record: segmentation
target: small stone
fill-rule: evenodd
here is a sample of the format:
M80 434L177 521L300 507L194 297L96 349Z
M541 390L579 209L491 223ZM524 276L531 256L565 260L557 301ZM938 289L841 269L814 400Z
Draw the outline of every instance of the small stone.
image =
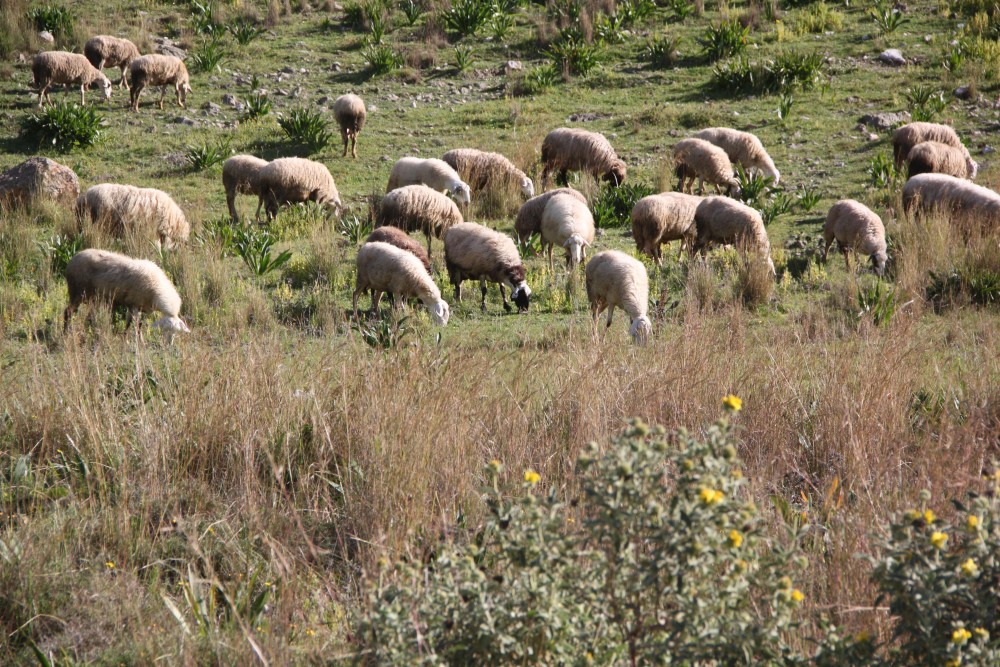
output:
M340 62L333 62L330 67L330 71L338 72L342 70L342 66Z
M378 106L373 104L367 106L367 112L369 113L373 113L378 111Z
M225 94L222 98L222 103L231 106L236 107L238 104L237 98L231 94Z
M47 31L48 30L44 30L38 33L39 38L48 43L54 43L55 39L51 32Z
M515 72L523 70L523 65L521 61L515 60L510 60L505 63L504 70L505 74L509 75Z
M993 146L989 145L985 145L982 150L981 153L985 155L991 154L996 152L996 150Z
M879 135L874 133L870 133L868 136L868 140L874 142L879 140L880 139Z
M325 105L330 101L330 97L324 95L317 100L317 104L320 105Z
M198 122L196 120L182 116L178 116L173 119L173 123L180 124L193 127L198 125Z
M959 87L954 90L954 96L959 99L966 100L970 99L971 95L971 91L970 86L965 85Z
M414 99L411 103L411 107L413 108L417 108L417 101L415 100Z
M887 49L878 56L878 60L883 63L892 66L901 66L906 65L906 61L899 49Z
M871 128L876 131L885 131L893 128L899 125L909 122L911 115L907 112L880 112L882 113L866 114L859 119L859 123Z
M297 71L295 69L289 66L287 66L278 71L284 74L293 74Z
M390 156L386 155L382 155L379 159L380 162L387 162L391 160Z
M211 102L206 102L201 108L209 115L218 115L221 111L221 107L218 105Z
M287 96L289 95L289 91L282 89L279 88L276 92L277 95L282 96Z

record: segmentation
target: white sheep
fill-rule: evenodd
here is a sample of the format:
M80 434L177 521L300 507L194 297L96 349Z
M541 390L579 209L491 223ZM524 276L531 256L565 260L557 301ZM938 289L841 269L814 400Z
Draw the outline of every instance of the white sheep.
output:
M601 313L607 308L608 312L606 327L610 327L615 307L620 307L628 314L631 322L629 332L634 342L643 345L647 343L652 333L652 326L648 314L649 285L647 272L642 262L622 252L614 250L607 250L596 254L588 263L586 269L586 290L592 313L595 336L597 332L597 323Z
M558 171L558 182L566 183L568 171L581 171L591 174L597 181L604 180L616 187L624 182L627 170L626 164L618 156L608 140L601 134L576 128L557 128L547 134L542 144L541 157L544 167L541 181L546 182L550 172Z
M674 170L679 179L677 190L684 192L693 192L694 180L698 179L698 193L704 192L704 181L715 185L718 192L724 187L729 194L738 196L740 187L731 162L724 149L702 139L691 138L682 140L675 145L673 150Z
M515 231L520 242L526 242L532 234L541 233L541 223L545 207L551 198L559 194L565 194L571 196L586 205L587 201L584 195L575 189L566 187L551 190L534 197L522 204L515 219Z
M343 156L346 157L348 149L348 142L350 141L352 158L357 158L356 147L357 136L363 129L366 119L366 108L362 98L353 94L346 94L337 98L334 102L332 109L339 126L344 146Z
M222 180L226 196L227 206L232 220L238 222L239 218L235 203L236 194L254 195L260 198L260 172L269 162L252 155L241 154L230 157L224 162L222 170ZM257 218L263 201L259 199Z
M183 61L174 56L158 54L148 54L135 59L129 64L128 75L131 87L130 92L131 96L130 105L133 111L139 111L139 100L143 89L148 86L159 86L161 94L158 105L162 111L166 85L174 86L178 107L186 108L186 96L191 90L189 74Z
M697 235L692 252L704 251L711 244L735 244L745 251L754 251L766 259L770 271L773 276L777 272L770 256L770 243L763 220L759 212L743 203L727 197L719 196L710 196L704 198L696 209L695 220Z
M978 165L970 157L964 149L934 141L926 141L915 145L910 151L907 157L908 165L908 178L923 173L938 173L945 174L960 178L974 179L978 171Z
M525 281L526 270L513 240L508 236L472 222L464 222L448 229L444 234L445 258L449 277L455 288L455 302L461 302L461 283L465 280L479 280L482 294L481 309L486 311L487 281L499 284L504 310L508 312L512 309L506 298L505 285L512 290L511 297L520 312L527 312L531 291Z
M129 185L104 183L92 186L77 198L76 207L78 219L82 221L88 217L93 224L106 228L120 238L128 233L142 233L151 228L155 231L158 247L170 249L179 241L187 241L190 230L190 226L183 212L168 194L158 189L137 187Z
M477 192L490 189L509 190L516 187L526 199L534 196L534 184L526 174L500 153L482 151L470 148L461 148L448 151L441 158L457 172Z
M918 144L927 141L934 141L958 148L962 151L969 164L969 172L974 174L973 162L970 155L953 128L947 125L918 121L897 128L893 133L892 138L894 159L897 169L901 169L903 162L907 159L912 148Z
M303 158L278 158L262 168L259 173L259 200L258 211L263 204L268 222L275 219L281 205L314 202L328 208L337 216L341 214L342 206L338 191L332 175L324 164Z
M902 199L905 211L910 214L921 215L940 213L947 216L953 223L969 225L979 225L986 229L1000 227L1000 194L966 180L943 174L919 174L907 180L902 192Z
M33 58L32 65L33 82L38 91L40 109L46 100L51 101L47 90L54 84L64 84L79 85L81 93L81 105L85 105L85 93L87 88L95 82L99 84L106 99L110 99L113 87L111 81L99 70L94 67L84 55L58 51L41 52Z
M707 141L723 149L732 163L741 165L746 169L752 169L758 171L764 176L773 179L773 183L777 184L780 179L780 175L772 159L757 136L751 133L725 127L715 127L705 129L695 133L694 137Z
M372 311L377 309L383 292L388 292L394 295L397 303L403 303L406 298L418 298L423 302L434 322L441 326L446 326L450 313L449 305L441 298L440 290L418 258L411 253L384 242L371 242L363 245L357 254L357 278L353 298L354 316L358 316L358 299L361 293L369 289L374 290L372 301Z
M661 245L674 240L681 240L680 253L686 247L692 247L697 235L696 227L694 223L697 206L702 201L702 197L676 192L668 192L651 195L643 198L636 203L631 212L632 234L638 250L652 257L658 265L662 265Z
M160 267L148 260L136 259L121 254L99 249L88 249L75 254L66 267L66 278L69 296L69 303L64 312L64 329L68 327L71 318L82 302L98 299L109 300L113 307L124 307L128 309L126 329L135 321L138 334L141 338L141 317L135 317L141 313L158 311L164 315L153 324L162 330L169 344L174 334L191 332L180 316L181 300L174 286Z
M558 194L549 199L543 212L541 226L541 236L543 249L547 247L550 270L554 272L553 247L557 245L567 250L567 262L572 270L586 258L586 247L592 245L595 237L595 228L593 216L585 203L571 195Z
M445 195L425 185L408 185L391 191L380 200L376 215L376 227L387 226L399 227L407 232L420 231L426 236L428 257L431 253L432 235L440 239L448 228L464 221L463 217L455 202Z
M864 255L870 256L874 268L878 276L883 275L887 259L887 247L884 226L879 216L862 203L851 199L845 199L837 202L829 209L823 229L825 244L822 257L823 263L827 261L828 250L835 239L844 257L848 271L850 268L849 253L852 249Z
M450 193L460 205L468 205L471 200L471 191L469 185L465 183L454 169L442 160L433 158L425 159L413 157L405 157L398 160L392 168L387 187L387 193L408 185L422 184L440 192Z
M84 46L84 55L96 69L101 70L105 67L119 67L121 71L121 79L118 87L127 87L126 71L130 63L141 55L137 46L131 40L105 35L99 35L89 39Z

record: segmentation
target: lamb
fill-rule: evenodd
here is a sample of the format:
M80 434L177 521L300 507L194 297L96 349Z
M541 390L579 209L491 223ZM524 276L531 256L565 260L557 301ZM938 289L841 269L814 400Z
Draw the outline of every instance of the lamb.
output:
M148 54L135 59L130 64L128 70L128 76L131 86L131 98L130 105L133 111L139 111L139 100L143 89L147 86L160 86L161 95L158 108L163 109L163 102L167 85L171 85L175 90L178 107L185 108L186 96L191 91L189 74L183 61L174 56L155 54Z
M280 205L302 203L309 201L325 206L339 217L342 210L342 205L334 179L326 166L321 163L303 158L278 158L262 168L259 173L259 201L258 212L261 205L265 207L267 222L272 221L276 218Z
M479 191L490 189L511 190L516 187L526 199L534 196L534 185L530 178L502 154L494 152L486 152L469 148L461 148L448 151L441 158L459 173L472 189Z
M376 227L389 226L398 227L406 232L419 231L423 232L427 240L427 253L431 256L432 235L440 239L447 229L464 221L463 217L455 202L445 195L425 185L409 185L393 190L383 197L379 203L376 218Z
M38 90L39 108L43 107L45 100L51 101L47 91L54 84L66 84L79 85L81 93L81 105L85 105L85 93L87 88L94 83L99 84L106 99L110 99L113 87L110 81L100 70L95 68L84 55L58 51L41 52L33 58L32 65L33 83Z
M444 235L446 265L450 279L455 288L455 300L461 302L461 284L464 279L479 280L482 296L481 309L486 311L487 281L498 283L505 311L510 312L512 308L507 300L504 285L512 289L511 297L520 313L527 312L531 291L525 281L526 270L514 242L510 237L473 222L464 222L448 229Z
M892 137L894 159L897 169L901 169L903 162L907 160L913 147L920 143L928 141L936 141L960 149L967 161L969 173L975 174L977 167L955 131L951 126L926 122L912 122L895 130Z
M596 336L598 317L607 307L608 313L606 327L610 327L615 306L621 308L631 317L630 335L636 344L645 345L652 333L652 326L648 314L648 296L649 288L647 271L640 261L620 251L608 250L596 254L589 262L586 268L586 290L591 309Z
M356 147L357 136L363 129L366 119L366 108L362 98L353 94L346 94L337 98L333 105L334 115L339 125L344 146L343 158L347 155L349 140L351 145L351 154L353 158L357 158Z
M544 167L541 181L546 182L549 173L554 170L559 172L558 181L565 184L568 171L583 171L590 174L598 181L603 179L616 187L620 186L625 180L627 168L625 163L619 158L611 145L603 135L575 128L559 128L549 132L542 143L541 156Z
M565 194L571 196L586 205L587 201L583 194L572 188L567 187L551 190L530 199L521 206L517 214L515 222L515 230L519 239L522 243L527 241L530 236L541 231L542 216L546 205L551 198L558 194Z
M237 222L239 218L235 205L236 194L244 194L260 196L260 172L269 162L251 155L240 154L229 158L224 162L222 170L222 180L226 195L227 206L232 220ZM259 219L261 204L260 198L257 213Z
M353 298L354 317L358 316L358 299L361 293L369 289L375 290L372 299L372 311L377 309L383 292L389 292L398 298L397 302L402 304L402 299L412 297L421 299L435 324L442 326L447 324L450 313L449 306L441 297L440 291L427 271L416 256L406 251L384 242L371 242L363 245L357 254L357 278Z
M960 148L934 141L926 141L913 146L908 155L908 178L923 173L938 173L945 174L959 178L974 179L978 171L978 165L969 157L967 152Z
M728 194L738 196L740 189L739 183L735 176L732 164L725 150L702 139L691 138L682 140L676 144L673 151L675 175L679 177L678 190L682 192L693 191L694 181L697 176L699 193L703 192L705 180L715 185L718 192L724 186Z
M658 266L662 264L661 245L674 240L681 240L681 253L685 246L692 247L698 233L694 221L697 207L703 197L674 192L668 192L648 196L641 199L634 206L631 213L632 233L638 250L652 257Z
M744 250L753 250L766 258L771 275L776 275L775 267L769 255L770 245L765 226L759 212L743 203L727 197L719 196L710 196L704 198L697 208L695 214L695 221L697 236L692 252L704 252L710 243L737 244Z
M405 186L417 184L422 184L440 192L446 192L454 196L457 202L462 205L468 205L471 200L471 191L469 185L462 181L457 172L443 160L433 158L425 159L410 157L405 157L397 160L391 171L387 188L387 193Z
M134 43L127 39L104 35L99 35L89 39L84 46L84 55L96 69L101 70L105 67L121 67L121 79L118 87L129 87L126 78L126 71L130 63L140 56L140 51Z
M378 242L384 242L411 253L418 258L429 273L431 272L431 264L430 259L427 253L419 242L415 240L404 231L398 228L390 226L386 226L375 229L366 238L365 243Z
M119 237L128 232L143 231L147 228L155 228L158 248L173 248L177 241L186 241L190 231L190 226L183 212L168 194L157 189L105 183L91 187L77 198L76 207L78 219L83 220L88 216L93 224L105 227Z
M694 137L707 141L723 149L732 163L741 165L746 169L753 169L758 171L764 176L773 179L773 183L777 184L780 179L780 175L772 159L757 136L751 133L724 127L715 127L705 129L695 133Z
M190 329L180 317L181 300L174 286L160 267L150 261L99 249L88 249L75 254L66 267L66 278L69 296L69 303L64 312L64 331L69 325L70 319L82 302L98 299L109 299L114 307L124 307L128 309L126 329L135 321L137 332L141 338L141 317L137 319L136 314L158 311L164 315L153 324L162 330L169 345L176 333L189 333Z
M543 212L541 226L541 234L543 249L547 246L550 271L554 272L553 255L553 246L557 245L567 249L567 262L572 270L586 257L586 247L593 243L595 236L594 220L586 204L571 195L557 194L548 201Z
M907 180L902 192L904 210L909 214L923 214L940 212L948 216L953 223L981 225L985 228L1000 226L1000 194L966 180L943 174L919 174Z
M887 259L885 229L880 217L863 204L855 200L847 199L838 201L829 209L823 229L825 244L822 259L825 264L831 243L835 240L844 256L846 266L850 271L849 249L870 256L875 271L879 277L883 275Z

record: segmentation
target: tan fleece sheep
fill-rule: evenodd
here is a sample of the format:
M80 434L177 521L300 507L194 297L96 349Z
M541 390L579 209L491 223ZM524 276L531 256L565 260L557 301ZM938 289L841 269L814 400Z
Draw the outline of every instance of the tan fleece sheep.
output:
M404 231L396 227L388 226L376 228L366 238L365 243L378 242L384 242L411 253L419 259L430 274L431 270L431 264L429 256L423 246Z
M568 171L582 171L590 174L598 181L603 179L616 187L621 185L625 180L627 169L626 164L618 156L608 140L601 134L576 128L558 128L548 133L542 143L541 156L544 167L541 181L546 182L550 172L558 171L558 182L565 184Z
M473 222L464 222L448 229L444 235L446 265L450 279L455 288L455 301L461 302L461 283L465 280L479 280L482 296L481 309L486 311L487 281L499 284L504 310L508 312L512 309L506 298L505 285L512 290L511 297L520 313L528 310L531 291L525 281L526 271L515 244L510 237Z
M698 193L703 193L705 181L715 185L718 193L724 187L729 194L738 196L740 190L739 183L735 176L732 164L724 149L702 139L690 138L679 141L674 147L673 154L675 175L679 178L677 189L682 192L692 192L696 177L698 181Z
M606 308L608 312L606 327L610 327L615 307L621 307L628 315L631 321L629 332L634 342L640 345L647 344L653 330L648 315L648 275L643 263L621 251L607 250L596 254L588 263L586 269L586 289L592 313L595 336L599 316Z
M594 219L587 205L570 194L557 194L548 200L542 215L541 234L543 250L547 247L550 270L554 272L553 248L557 245L566 249L567 263L572 270L586 258L586 248L593 243L595 236Z
M179 241L187 241L190 230L190 226L183 212L168 194L157 189L105 183L93 186L78 197L76 204L78 218L82 221L89 217L92 223L105 228L120 238L127 233L146 233L150 230L155 231L158 247L170 249Z
M711 244L735 244L747 251L752 250L765 258L771 273L775 275L775 268L770 256L770 243L762 218L759 212L743 203L724 196L708 196L696 208L695 219L697 236L693 252L703 251Z
M434 158L425 159L413 157L405 157L397 160L391 171L386 191L389 192L408 185L422 184L431 188L436 191L451 194L460 205L468 205L471 200L471 191L469 185L464 182L459 175L452 167L442 160Z
M191 91L189 74L183 61L174 56L155 54L148 54L135 59L129 64L128 73L131 89L131 109L138 112L140 95L146 86L159 86L161 94L158 104L161 111L167 85L174 87L178 106L186 109L186 95Z
M457 172L477 193L486 190L508 191L516 187L525 198L534 197L534 184L526 174L500 153L482 151L470 148L461 148L448 151L441 158Z
M964 226L980 226L984 229L1000 227L1000 194L966 180L943 174L919 174L907 180L902 192L903 207L907 213L920 216L929 214L938 213L948 216L952 223Z
M127 39L104 35L99 35L89 39L84 46L84 54L88 60L96 69L101 70L105 67L118 67L121 71L121 79L118 87L127 87L126 71L130 63L140 56L140 51L134 43Z
M694 243L697 234L694 222L696 209L703 197L675 192L668 192L648 196L641 199L636 203L631 212L632 234L638 250L652 257L658 265L662 265L661 245L676 240L681 240L679 252L683 252L685 245L690 248Z
M229 158L224 162L222 170L222 180L226 196L227 205L232 221L238 221L239 217L235 204L236 194L242 194L260 196L260 172L269 162L251 155L240 154ZM258 219L262 202L260 198L257 213Z
M455 202L445 195L425 185L408 185L391 191L380 200L376 216L376 227L387 226L398 227L406 232L421 231L426 236L428 257L432 254L431 250L432 236L441 238L445 231L452 226L463 222L463 217Z
M908 159L909 154L913 147L920 143L928 141L936 141L960 149L967 161L969 173L975 175L977 167L963 144L954 129L947 125L925 122L912 122L895 130L892 137L894 159L897 169L901 169L904 161Z
M331 210L338 217L343 209L336 185L330 172L324 164L303 158L277 158L262 168L259 174L259 206L264 205L267 221L273 221L276 217L280 206L310 202L314 202Z
M849 253L852 249L859 253L869 256L877 275L883 275L887 258L886 251L887 247L884 226L879 216L857 200L847 199L837 202L829 209L823 229L825 244L822 259L825 264L831 243L836 240L844 258L848 271L850 268Z
M337 98L332 107L334 115L339 125L344 146L343 156L346 157L348 149L348 142L350 141L351 152L352 158L357 158L356 145L357 137L362 130L366 120L366 108L362 98L353 94L346 94Z
M46 100L51 101L47 90L54 84L64 84L79 85L81 93L81 105L85 105L85 91L91 84L98 83L106 99L110 99L113 86L108 78L91 64L86 57L80 54L58 51L41 52L33 58L32 65L33 82L38 91L40 109Z
M356 285L353 295L353 309L356 318L358 314L357 302L360 294L369 289L374 290L372 301L372 311L377 309L383 292L388 292L394 295L397 303L402 304L408 298L418 298L423 302L434 322L441 326L446 326L450 313L449 305L441 298L440 291L427 271L421 263L413 254L389 244L381 242L365 243L358 252Z
M75 254L66 267L66 278L69 296L69 303L64 312L64 329L68 327L71 318L82 302L98 299L108 299L114 307L124 307L128 309L127 329L135 319L137 330L141 338L141 318L136 318L137 314L158 311L164 315L153 324L163 331L168 343L176 333L189 333L189 328L180 317L181 300L174 286L160 267L148 260L136 259L120 254L100 249L88 249Z
M960 148L934 141L925 141L914 146L910 151L907 158L908 164L908 178L923 173L939 173L966 179L974 179L978 170L978 165L970 159L966 151Z
M526 242L532 234L540 233L543 213L546 205L551 198L559 194L565 194L571 196L586 205L587 201L584 195L575 189L566 187L551 190L534 197L522 204L515 219L515 231L520 242Z
M715 127L705 129L695 133L694 137L707 141L723 149L732 163L741 165L746 169L758 170L762 175L773 179L773 183L777 184L780 179L780 175L772 159L757 136L751 133L725 127Z

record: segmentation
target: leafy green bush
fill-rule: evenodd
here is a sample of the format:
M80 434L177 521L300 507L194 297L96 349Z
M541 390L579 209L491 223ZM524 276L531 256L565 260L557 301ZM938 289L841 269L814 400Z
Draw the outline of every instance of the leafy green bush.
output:
M681 38L676 36L672 37L664 35L651 38L642 51L643 55L650 63L651 67L662 69L674 67L677 63L679 58L678 48Z
M741 25L738 20L734 19L709 26L703 35L698 41L702 46L706 55L710 60L715 61L740 54L747 49L750 27Z
M796 89L809 90L816 86L824 74L824 59L819 53L805 54L791 51L780 53L773 58L760 61L750 61L745 55L715 66L713 73L712 82L717 87L731 92L745 94L784 92Z
M212 39L201 44L190 54L187 60L188 65L191 71L198 73L211 72L221 70L221 65L228 60L228 52L223 43L217 39Z
M582 38L572 34L567 34L562 38L556 41L543 53L550 59L565 73L586 76L599 65L603 54L598 46L586 43Z
M361 321L352 323L352 328L360 334L363 342L370 347L377 350L387 350L396 348L411 331L407 324L408 316L395 317L392 312L378 317L371 321Z
M30 9L26 12L26 17L34 26L37 31L49 31L56 40L62 42L73 34L75 25L75 18L68 8L59 6L47 5Z
M227 28L237 43L244 46L249 44L265 32L265 29L256 25L253 21L247 18L242 18L228 25Z
M782 192L776 192L763 203L759 208L765 226L768 226L779 217L791 211L795 202L788 193Z
M506 38L509 32L514 27L514 20L511 14L500 11L495 11L489 22L489 28L492 35L496 41L500 42Z
M671 21L682 22L691 15L695 13L696 8L693 3L688 0L666 0L663 5L671 10Z
M221 163L229 157L232 153L230 142L228 139L222 139L211 145L207 143L203 143L199 145L189 145L185 151L185 159L191 167L193 171L202 171Z
M484 0L456 0L450 7L442 13L442 20L446 29L462 37L473 36L486 25L494 13L494 7L492 1Z
M560 75L555 65L551 64L546 64L535 67L527 71L516 87L516 94L524 96L528 96L537 94L546 90L555 84L559 80Z
M744 169L742 165L736 165L735 170L737 179L740 189L740 199L744 202L751 206L758 206L767 193L774 186L774 181L773 177L765 176L756 171L748 171Z
M103 133L102 127L103 117L92 107L82 107L75 103L58 103L27 115L22 121L22 131L27 138L38 142L39 147L50 146L61 152L68 152L78 147L85 148L92 146L99 141Z
M471 66L475 54L473 49L469 47L463 47L459 45L454 48L454 62L457 72L464 72Z
M877 280L872 284L858 287L857 296L858 305L860 309L859 316L870 316L875 326L882 326L890 322L898 307L898 296L895 288L882 280Z
M877 2L870 10L871 15L876 25L876 27L880 35L890 34L896 31L899 27L908 22L908 19L904 17L901 11L893 5L885 2Z
M619 0L616 5L615 16L620 19L624 27L630 28L652 16L656 9L656 3L652 0Z
M239 226L233 228L232 243L232 248L235 254L240 257L255 276L261 277L274 270L279 268L291 259L292 253L286 250L276 255L272 255L272 249L276 239L272 233L266 228L254 226Z
M930 87L914 86L906 91L906 97L910 105L911 116L914 121L932 121L937 117L947 108L949 101L942 90L935 90Z
M373 73L377 75L389 73L398 69L403 65L403 57L388 45L369 44L362 53L364 59Z
M69 261L73 256L85 248L85 243L82 235L66 236L59 234L55 234L45 241L38 243L38 247L49 259L52 272L60 275L64 274Z
M226 33L226 27L223 22L217 19L214 13L214 5L210 2L203 3L198 0L190 0L192 11L192 24L196 33L210 38L214 41L219 39Z
M267 115L271 112L272 106L270 101L266 94L258 94L249 96L245 100L245 108L243 116L243 121L253 121Z
M798 31L805 33L821 33L831 31L838 31L842 29L844 17L842 13L830 8L825 2L821 1L810 7L797 17L795 24Z
M278 123L292 143L308 148L312 152L316 152L326 147L334 137L334 133L329 128L329 122L320 112L316 112L303 108L291 109L286 115L278 118Z
M957 301L960 296L964 295L973 303L984 306L1000 304L1000 272L986 267L966 266L960 269L955 268L945 271L932 271L926 293L927 300L939 307Z
M883 152L874 156L866 169L873 187L880 189L887 188L894 184L899 179L900 174L895 165L894 160Z
M337 231L355 246L360 246L372 231L372 222L366 218L362 219L355 215L348 216L343 214L337 223Z
M417 21L423 12L424 8L423 3L419 0L400 0L399 6L406 18L409 26L413 26Z
M821 193L811 184L803 187L801 191L797 196L799 207L806 213L810 213L818 204L822 197Z
M631 212L636 203L641 198L655 193L655 189L643 183L636 183L632 184L624 184L618 187L604 186L594 199L592 206L594 214L595 226L602 228L611 228L629 226L631 222Z

